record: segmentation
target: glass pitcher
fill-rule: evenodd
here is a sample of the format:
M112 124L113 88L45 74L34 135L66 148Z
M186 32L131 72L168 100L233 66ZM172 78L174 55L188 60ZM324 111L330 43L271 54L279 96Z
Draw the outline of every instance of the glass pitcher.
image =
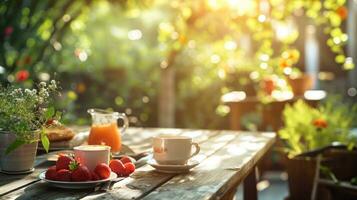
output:
M125 131L128 126L129 128L129 123L128 119L124 113L113 112L99 109L89 109L88 112L92 117L92 123L88 140L88 144L93 145L106 145L111 147L111 153L119 153L121 149L121 136ZM124 123L122 127L119 132L117 120L122 119Z

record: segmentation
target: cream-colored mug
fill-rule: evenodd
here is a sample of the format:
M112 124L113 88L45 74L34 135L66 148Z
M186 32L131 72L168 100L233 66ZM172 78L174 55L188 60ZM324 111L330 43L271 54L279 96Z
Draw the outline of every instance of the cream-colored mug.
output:
M153 138L152 144L153 150L153 156L158 164L177 165L182 165L186 164L188 160L199 153L200 149L198 143L195 143L191 137L183 136L164 135L160 135ZM195 150L192 154L192 146L195 146Z
M109 164L110 156L110 151L111 147L110 146L98 145L83 145L81 146L74 147L74 149L75 159L81 163L82 164L88 167L89 170L93 171L98 164L101 163Z

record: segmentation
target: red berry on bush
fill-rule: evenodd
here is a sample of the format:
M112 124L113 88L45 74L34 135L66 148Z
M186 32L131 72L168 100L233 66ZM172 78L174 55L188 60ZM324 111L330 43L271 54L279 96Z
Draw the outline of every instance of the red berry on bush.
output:
M28 79L30 74L29 73L27 70L21 70L17 72L15 76L16 76L16 80L17 82L21 82L26 80Z
M5 37L7 37L11 35L13 33L14 29L12 26L7 26L4 31L4 32Z

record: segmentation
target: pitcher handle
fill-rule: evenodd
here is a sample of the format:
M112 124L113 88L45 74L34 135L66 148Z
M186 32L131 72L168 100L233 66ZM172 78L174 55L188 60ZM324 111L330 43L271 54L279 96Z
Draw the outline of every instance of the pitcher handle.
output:
M123 125L120 132L122 133L120 134L124 134L126 130L129 126L129 121L126 115L124 114L126 113L118 113L118 119L122 119L123 121Z

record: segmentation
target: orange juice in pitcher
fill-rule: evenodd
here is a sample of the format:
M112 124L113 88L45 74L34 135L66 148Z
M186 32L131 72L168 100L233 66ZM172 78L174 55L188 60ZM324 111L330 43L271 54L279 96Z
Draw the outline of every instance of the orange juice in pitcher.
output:
M92 117L92 123L88 140L88 144L93 145L105 145L110 146L113 153L119 153L121 149L121 136L125 131L129 124L128 120L124 113L112 112L104 110L98 109L89 109L87 113L90 113ZM118 119L122 119L124 122L123 126L119 132L117 121Z

